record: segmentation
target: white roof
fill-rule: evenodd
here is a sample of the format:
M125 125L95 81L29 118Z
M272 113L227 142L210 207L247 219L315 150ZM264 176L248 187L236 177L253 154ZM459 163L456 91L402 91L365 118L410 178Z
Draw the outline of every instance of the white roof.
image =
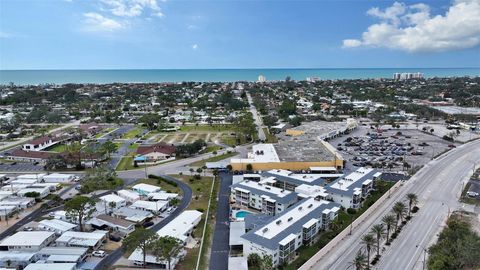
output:
M100 200L107 202L111 202L120 203L125 202L125 199L117 195L113 194L108 194L99 198L102 199Z
M67 243L71 245L82 246L94 246L108 233L107 231L97 230L98 231L88 232L78 232L68 231L63 233L56 241L57 242L62 242Z
M334 167L310 167L310 170L313 171L335 171L338 170Z
M174 237L184 242L187 240L186 234L196 226L200 220L202 213L198 211L194 210L188 210L183 212L178 216L158 231L156 232L160 237L165 236L169 236Z
M315 224L320 220L313 218L312 218L303 225L303 228L309 228Z
M247 257L228 257L228 270L248 270L248 264Z
M321 200L317 200L313 198L309 198L302 203L295 206L295 208L290 208L286 213L275 219L271 220L271 222L265 225L254 233L258 235L267 239L271 239L281 232L287 229L290 225L299 220L310 213L314 210L322 205L330 203L327 201ZM311 203L312 207L308 207Z
M36 253L25 252L7 251L0 251L0 261L5 262L8 260L15 261L28 261L33 257L34 257Z
M279 242L279 245L283 245L282 246L286 245L290 242L296 238L296 235L292 233L293 234L290 234Z
M280 160L273 144L259 144L252 146L252 152L248 154L248 158L246 159L231 159L231 163L261 163L280 162Z
M125 197L128 197L129 199L136 200L140 198L140 196L136 192L128 190L120 190L116 192L118 193L116 194L121 195Z
M243 221L238 221L236 222L230 222L230 230L229 241L229 245L239 245L243 244L242 238L241 237L246 231L245 226L245 222Z
M154 200L169 200L177 197L178 195L177 193L173 193L159 192L152 192L154 193L149 193L148 197Z
M285 190L281 188L275 187L268 185L263 184L253 181L244 181L237 184L240 185L245 188L249 188L259 190L264 192L269 193L281 198L286 196L292 193L291 191Z
M22 175L18 175L16 178L17 180L20 179L32 179L39 180L43 179L43 177L47 174L26 174Z
M73 229L77 227L77 225L57 219L53 219L49 220L50 219L44 219L39 222L39 224L47 227L52 228L56 230L64 231L68 231Z
M42 245L48 238L55 234L53 232L39 231L22 231L18 232L13 235L6 238L1 242L0 246L38 246Z
M75 269L76 263L33 263L35 264L30 264L25 267L24 270L71 270Z
M367 174L374 170L371 168L366 168L362 167L353 172L349 174L343 178L337 181L330 186L332 188L343 190L348 190L349 187L354 183L358 181L363 178L366 174Z
M85 254L88 250L87 248L79 247L44 247L46 248L42 248L38 253L37 251L38 254L47 255L81 255Z
M147 209L151 211L157 211L161 209L166 205L169 203L165 201L151 201L137 200L139 201L135 201L130 207L132 208L136 208Z
M157 186L152 185L143 183L141 183L133 186L132 189L143 190L141 191L151 192L155 192L161 190L161 188Z
M46 175L43 177L44 179L47 178L47 179L52 178L56 178L69 179L74 177L74 175L72 174L65 174L55 173L51 173L53 174Z

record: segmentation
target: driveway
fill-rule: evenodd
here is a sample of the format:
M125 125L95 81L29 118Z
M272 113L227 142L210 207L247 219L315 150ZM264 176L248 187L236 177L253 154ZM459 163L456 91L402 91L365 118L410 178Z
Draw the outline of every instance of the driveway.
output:
M210 258L210 270L221 270L228 269L229 241L229 206L230 186L232 183L232 174L222 172L219 175L221 182L219 194L218 203L215 226Z

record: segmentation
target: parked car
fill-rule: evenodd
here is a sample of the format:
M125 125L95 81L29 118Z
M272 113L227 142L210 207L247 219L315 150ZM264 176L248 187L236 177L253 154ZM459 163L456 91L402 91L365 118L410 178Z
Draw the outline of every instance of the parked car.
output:
M106 253L105 251L101 250L97 250L92 252L92 256L97 257L105 257Z
M154 222L150 221L148 221L144 223L143 226L145 228L149 227L154 225Z
M477 192L472 191L468 191L467 194L469 197L474 197L479 196L479 193Z
M119 242L121 241L121 237L114 235L110 235L109 238L110 240L115 242Z
M449 148L455 148L456 146L452 144L448 145Z

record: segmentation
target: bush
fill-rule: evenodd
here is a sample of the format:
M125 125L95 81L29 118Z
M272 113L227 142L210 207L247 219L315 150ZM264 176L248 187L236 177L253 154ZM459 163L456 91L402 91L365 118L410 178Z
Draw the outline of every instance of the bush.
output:
M391 239L394 240L397 236L397 232L395 232L391 235Z
M357 213L357 210L352 208L348 208L347 211L348 214L353 215Z
M196 210L203 213L204 211L204 209L202 208L197 208Z
M412 209L412 213L415 213L419 211L419 207L418 206L414 206Z
M152 179L157 179L157 183L161 183L161 181L162 181L171 185L175 187L179 186L178 185L176 182L169 179L166 179L162 177L156 175L150 174L147 176Z

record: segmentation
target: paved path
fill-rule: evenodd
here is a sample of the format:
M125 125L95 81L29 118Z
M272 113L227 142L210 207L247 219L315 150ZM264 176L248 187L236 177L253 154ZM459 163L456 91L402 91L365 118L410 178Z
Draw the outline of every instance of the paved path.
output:
M262 119L257 110L254 104L253 105L253 100L250 94L250 93L247 92L247 98L250 105L250 112L252 113L255 123L257 127L258 135L259 140L265 141L266 140L266 136L263 129L263 123Z
M218 202L216 217L216 220L210 258L210 270L223 270L228 268L229 240L229 206L230 186L232 183L232 175L227 173L220 173L219 176L221 180Z
M430 162L407 182L396 194L392 195L392 199L379 208L369 219L353 231L352 236L339 243L335 250L322 258L311 268L303 266L299 269L347 269L354 258L357 251L361 249L360 238L369 231L372 225L379 223L382 217L390 212L395 201L404 200L407 193L416 193L419 199L420 210L405 227L394 242L385 252L375 269L403 270L408 269L421 269L423 261L423 249L428 247L436 241L436 236L441 230L449 213L458 209L473 211L473 207L459 203L458 201L463 185L473 172L474 164L480 164L480 139L454 149L437 159Z

